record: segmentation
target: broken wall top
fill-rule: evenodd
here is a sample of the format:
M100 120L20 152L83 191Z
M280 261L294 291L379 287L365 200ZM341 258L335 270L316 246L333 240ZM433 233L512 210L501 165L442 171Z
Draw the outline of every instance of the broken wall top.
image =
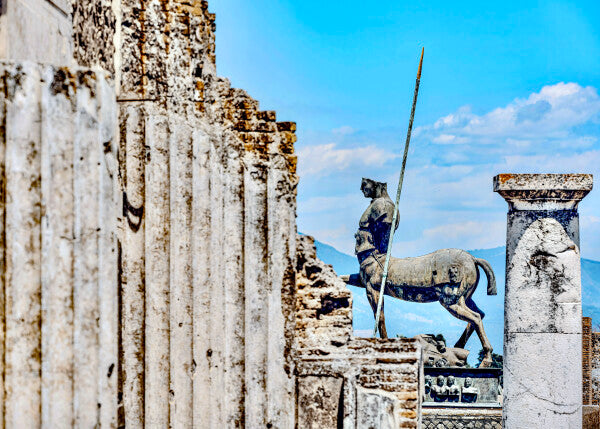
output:
M215 52L215 15L209 12L207 1L149 0L75 0L73 6L73 24L74 56L78 63L88 66L97 65L114 74L119 102L157 103L166 107L171 112L206 118L210 124L219 125L236 135L239 146L232 149L253 153L260 162L275 154L280 155L294 182L297 162L294 151L296 125L292 122L277 122L275 111L261 111L258 102L242 90L232 88L228 80L217 76Z

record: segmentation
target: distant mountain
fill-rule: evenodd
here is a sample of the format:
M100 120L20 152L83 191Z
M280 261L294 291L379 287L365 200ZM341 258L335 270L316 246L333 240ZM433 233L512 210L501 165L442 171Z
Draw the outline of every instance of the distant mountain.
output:
M595 330L600 330L600 262L587 259L582 259L582 294L583 316L592 317L592 322Z
M410 337L420 333L442 333L452 347L467 325L452 316L437 303L421 304L405 302L386 297L385 304L386 325L390 336L402 335ZM496 353L502 353L503 335L505 272L505 246L491 249L482 249L469 251L472 255L487 260L491 265L496 276L498 295L488 297L486 293L487 281L483 273L478 287L473 296L475 303L486 313L484 324L488 337ZM600 262L582 258L582 288L583 316L593 317L593 324L600 326ZM367 301L364 289L356 287L348 286L353 294L353 323L356 336L371 336L374 322L371 308ZM315 240L318 258L331 265L339 275L356 273L360 269L356 257L341 252L333 247ZM481 345L475 333L466 346L471 351L469 362L474 363Z
M320 242L315 239L315 243L317 251L317 256L326 263L332 265L338 275L357 273L359 269L359 265L356 257L339 251L332 246Z

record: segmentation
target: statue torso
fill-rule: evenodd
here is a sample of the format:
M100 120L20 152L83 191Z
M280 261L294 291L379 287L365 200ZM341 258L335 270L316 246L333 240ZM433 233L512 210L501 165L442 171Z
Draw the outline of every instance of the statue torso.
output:
M359 228L370 232L373 239L373 243L379 252L385 254L388 246L390 229L393 220L394 208L394 203L387 195L382 197L374 198L361 217L359 224ZM394 230L398 227L399 221L399 216L398 214Z

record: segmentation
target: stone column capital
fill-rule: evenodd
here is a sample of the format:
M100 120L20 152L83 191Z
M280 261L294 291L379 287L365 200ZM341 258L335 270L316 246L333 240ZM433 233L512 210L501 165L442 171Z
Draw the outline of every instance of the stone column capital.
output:
M494 177L493 190L502 196L508 203L511 211L516 210L542 211L551 210L569 210L576 209L579 202L593 189L593 176L589 174L500 174Z

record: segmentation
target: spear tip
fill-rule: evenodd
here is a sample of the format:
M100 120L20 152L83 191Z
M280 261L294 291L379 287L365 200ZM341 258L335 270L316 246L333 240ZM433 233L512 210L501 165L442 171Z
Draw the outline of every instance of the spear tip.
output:
M421 75L422 65L424 53L424 47L422 47L422 51L420 61L418 70L417 79L420 79Z

